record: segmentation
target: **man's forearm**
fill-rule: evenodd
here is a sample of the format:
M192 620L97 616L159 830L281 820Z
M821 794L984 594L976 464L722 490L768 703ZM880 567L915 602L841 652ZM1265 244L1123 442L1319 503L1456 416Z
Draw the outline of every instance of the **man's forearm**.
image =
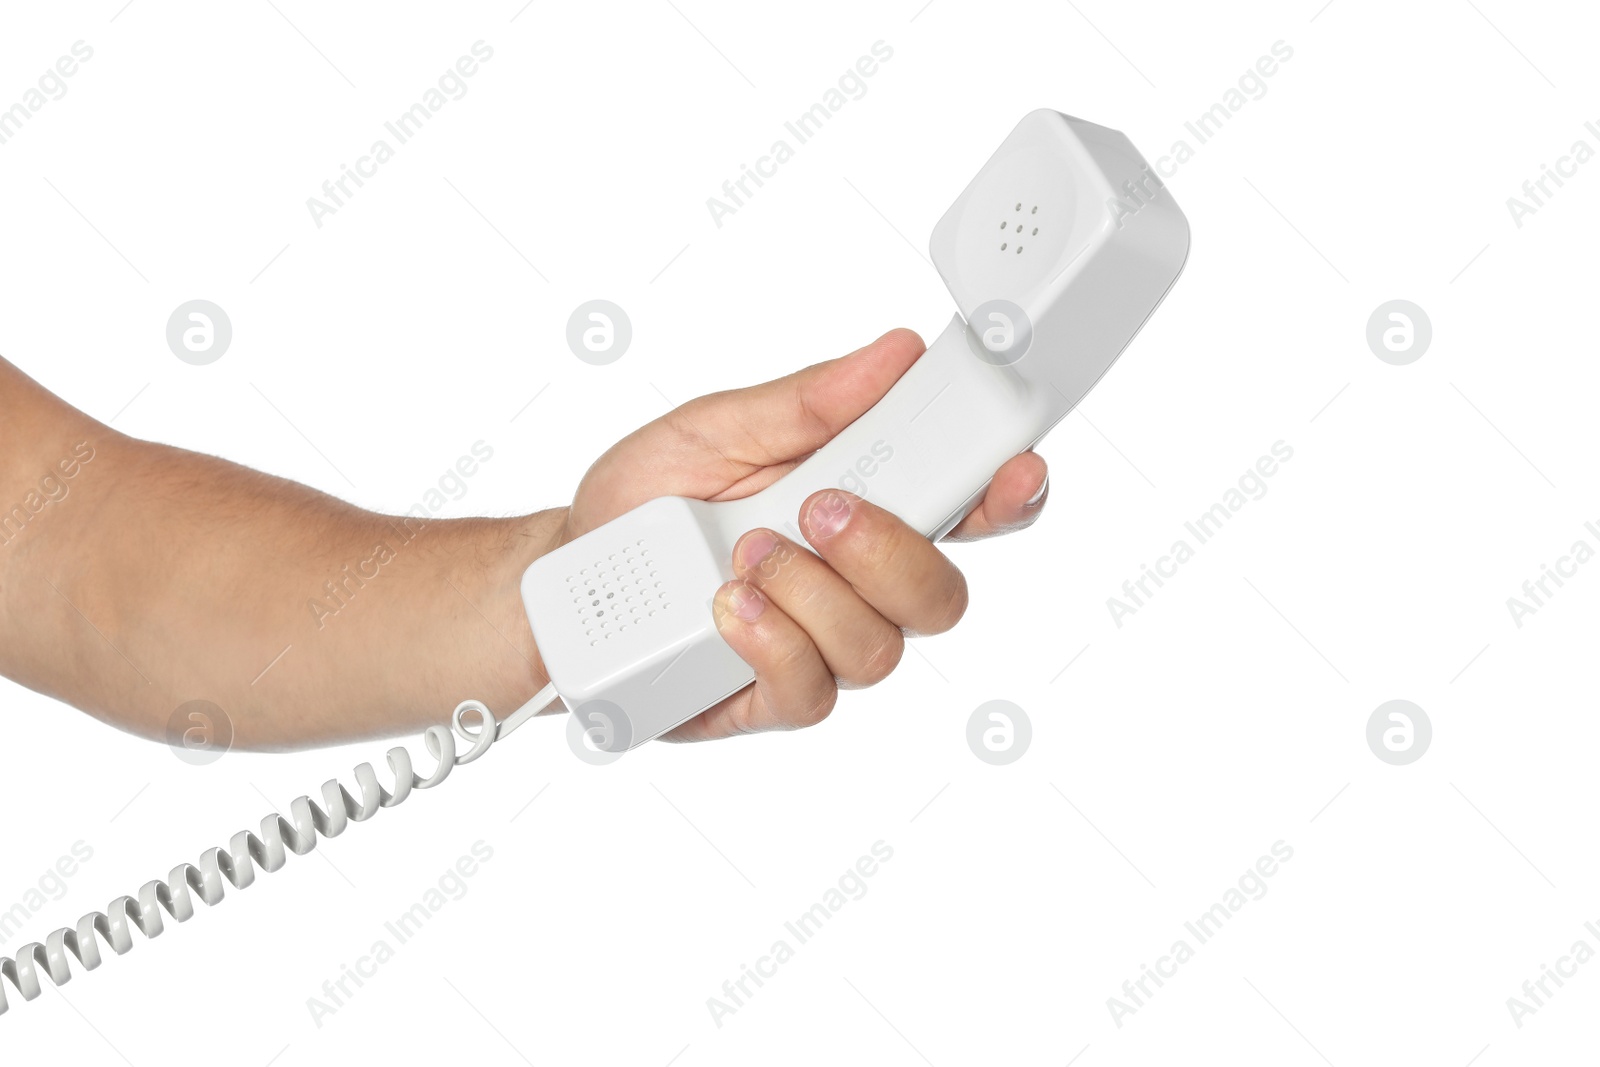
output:
M190 700L208 700L228 713L238 746L272 749L407 732L445 719L458 701L475 696L503 715L533 695L545 680L516 592L519 572L559 536L562 511L512 519L423 520L370 513L303 486L211 457L124 437L67 408L34 420L10 403L2 433L14 444L26 436L29 462L11 464L1 486L0 509L22 508L0 531L0 672L145 737L164 738L173 711Z

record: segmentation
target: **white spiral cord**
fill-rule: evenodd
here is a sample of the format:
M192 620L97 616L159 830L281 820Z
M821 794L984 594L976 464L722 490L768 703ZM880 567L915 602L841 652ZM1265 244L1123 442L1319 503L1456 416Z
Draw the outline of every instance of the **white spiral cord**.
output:
M455 767L471 763L527 719L551 706L558 697L551 685L497 725L487 706L476 700L463 701L453 712L451 726L433 725L423 733L424 744L439 763L427 778L415 774L410 753L403 745L390 748L386 757L395 782L392 793L381 785L371 762L353 768L360 795L354 798L336 778L322 784L323 808L303 794L290 804L290 820L275 811L261 819L259 835L245 829L233 835L226 850L214 847L203 852L197 865L183 862L171 870L166 881L152 880L140 888L137 898L123 896L111 901L105 912L88 912L71 928L61 928L48 935L44 942L26 944L12 957L0 957L0 975L9 980L26 1002L39 997L41 970L59 988L73 977L67 961L69 951L88 972L100 967L103 959L96 933L120 956L132 948L131 925L151 939L163 933L162 908L179 924L195 916L194 895L210 907L224 900L223 879L240 891L254 883L256 865L271 874L286 864L286 850L300 856L315 850L318 835L331 839L341 835L351 822L364 822L382 808L400 805L412 792L441 784ZM8 1010L4 981L0 981L0 1016ZM471 746L457 757L456 732ZM475 727L463 720L467 714L476 714Z

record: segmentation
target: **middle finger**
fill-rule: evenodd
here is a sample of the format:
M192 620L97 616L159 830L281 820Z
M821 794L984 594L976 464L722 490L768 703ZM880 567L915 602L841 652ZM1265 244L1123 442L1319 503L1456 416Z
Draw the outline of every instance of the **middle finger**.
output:
M760 590L806 631L840 684L859 687L874 684L888 675L898 663L903 652L904 637L898 626L883 616L856 591L853 585L817 556L770 529L757 529L746 533L734 547L734 565L737 575Z

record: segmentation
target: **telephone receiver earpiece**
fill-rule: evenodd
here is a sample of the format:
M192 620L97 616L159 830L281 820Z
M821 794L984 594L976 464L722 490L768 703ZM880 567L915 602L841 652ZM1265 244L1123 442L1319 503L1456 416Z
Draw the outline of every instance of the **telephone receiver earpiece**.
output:
M1034 445L1084 397L1131 341L1180 275L1189 247L1188 222L1161 181L1124 134L1047 109L1025 115L934 228L929 248L959 310L922 356L873 407L781 480L748 498L715 503L666 496L647 503L536 560L523 575L522 593L538 649L562 701L617 752L660 735L752 682L753 672L720 637L711 609L712 594L732 576L731 550L744 531L763 526L783 531L799 544L798 510L810 494L828 487L844 488L890 511L930 538L941 538L976 506L1001 463Z

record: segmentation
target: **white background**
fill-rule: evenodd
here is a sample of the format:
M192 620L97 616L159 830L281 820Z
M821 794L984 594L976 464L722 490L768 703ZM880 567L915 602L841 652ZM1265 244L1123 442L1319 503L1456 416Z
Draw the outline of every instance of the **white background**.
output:
M895 676L809 732L642 750L598 769L572 757L558 721L538 722L442 787L381 815L104 968L25 1004L10 986L0 1042L7 1062L285 1064L466 1055L484 1063L1055 1063L1489 1064L1571 1062L1592 1049L1600 963L1586 965L1518 1028L1505 1002L1600 920L1593 670L1600 566L1588 565L1518 629L1505 603L1597 521L1593 240L1600 162L1588 164L1518 229L1505 202L1600 120L1592 47L1600 23L1583 5L1353 0L1229 4L721 3L345 5L100 0L3 15L0 105L10 106L78 39L95 55L0 152L0 353L117 429L222 455L381 509L408 509L480 438L495 452L448 514L513 514L565 502L589 461L624 432L699 393L765 379L853 348L897 324L936 334L951 303L923 254L932 224L1023 113L1047 105L1124 131L1152 159L1183 138L1196 152L1168 181L1195 235L1184 278L1114 371L1041 448L1054 467L1049 512L1026 536L950 550L971 578L973 608L955 633L918 643ZM12 906L80 839L94 854L24 935L42 936L166 871L383 748L229 756L202 769L34 694L4 686L0 909ZM1281 439L1295 454L1230 524L1120 629L1105 602ZM481 38L495 56L344 208L316 228L304 204ZM894 57L742 210L715 227L704 204L881 39ZM432 923L319 1028L306 1005L481 838L494 855ZM880 839L894 858L736 1014L714 1023L706 1005ZM1116 1025L1107 1004L1280 839L1294 856L1145 1006ZM596 296L628 310L635 341L615 365L586 366L564 346L566 316ZM966 746L967 717L989 699L1014 700L1032 718L1033 746L1012 766L986 766ZM164 343L166 317L194 297L227 309L235 340L213 366L181 364ZM1364 739L1369 714L1395 697L1416 701L1433 721L1432 748L1409 767L1381 763ZM1427 310L1433 345L1409 367L1379 362L1363 336L1372 309L1400 297ZM1281 39L1294 54L1208 144L1184 130Z

